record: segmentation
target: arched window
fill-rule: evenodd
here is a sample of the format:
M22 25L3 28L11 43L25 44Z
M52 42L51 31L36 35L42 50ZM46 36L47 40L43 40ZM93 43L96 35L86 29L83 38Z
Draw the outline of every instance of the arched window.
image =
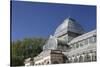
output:
M90 62L91 60L91 56L88 54L86 54L84 60L86 62Z
M67 62L72 63L72 58L69 58L69 61Z
M46 63L49 64L49 61Z
M78 62L78 58L76 56L74 59L74 62Z
M79 62L83 62L83 56L79 56Z

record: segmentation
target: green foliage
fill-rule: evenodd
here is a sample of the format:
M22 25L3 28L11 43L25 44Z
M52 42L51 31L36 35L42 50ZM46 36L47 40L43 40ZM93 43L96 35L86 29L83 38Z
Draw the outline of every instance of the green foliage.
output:
M44 44L46 39L42 38L24 38L26 39L15 41L17 42L11 42L11 66L20 66L24 65L24 60L27 58L31 57L32 58L38 55L42 50L42 48Z

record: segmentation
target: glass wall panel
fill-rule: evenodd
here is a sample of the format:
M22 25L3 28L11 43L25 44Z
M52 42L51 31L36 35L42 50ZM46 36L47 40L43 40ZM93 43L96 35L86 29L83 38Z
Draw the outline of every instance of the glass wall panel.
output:
M75 50L76 48L76 44L74 42L73 47Z
M71 44L71 48L75 49L73 48L75 48L74 44Z
M96 36L92 38L94 38L94 43L96 43Z
M63 46L62 45L58 45L58 49L61 50L63 49Z
M85 39L84 41L84 45L88 45L88 39Z
M52 39L49 39L43 48L46 49L56 49L57 44L56 43L55 39L51 38Z
M79 48L79 43L76 43L76 48Z
M89 44L94 43L94 41L93 37L90 37L89 40Z
M84 41L80 41L79 44L81 48L84 44Z

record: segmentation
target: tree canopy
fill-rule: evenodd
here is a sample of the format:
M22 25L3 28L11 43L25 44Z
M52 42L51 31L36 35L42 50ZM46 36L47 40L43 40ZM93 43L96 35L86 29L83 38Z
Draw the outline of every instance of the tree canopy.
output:
M26 38L22 40L16 40L18 41L11 42L11 66L20 66L24 65L24 60L27 58L31 57L32 58L38 55L42 50L42 48L44 44L46 39L44 38Z

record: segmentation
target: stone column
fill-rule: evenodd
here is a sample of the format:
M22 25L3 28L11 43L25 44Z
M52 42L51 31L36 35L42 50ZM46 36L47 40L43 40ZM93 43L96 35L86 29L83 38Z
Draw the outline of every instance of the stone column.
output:
M77 62L79 62L79 56L77 56L77 60L78 58Z
M73 55L72 59L72 63L74 63L74 61L75 57Z
M83 56L83 63L85 58L84 54L83 53L82 58Z

